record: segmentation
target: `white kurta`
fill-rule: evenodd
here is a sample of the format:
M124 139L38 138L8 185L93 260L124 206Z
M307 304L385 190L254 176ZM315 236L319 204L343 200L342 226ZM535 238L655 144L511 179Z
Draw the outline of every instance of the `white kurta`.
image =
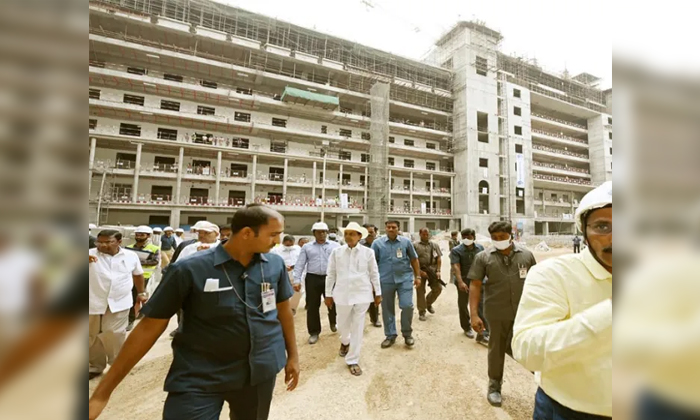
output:
M139 258L135 253L122 249L114 256L98 252L96 248L89 250L89 255L97 257L97 262L89 264L89 315L104 315L108 309L113 313L128 310L133 304L132 294L133 282L133 276L144 274Z
M185 247L181 252L178 258L178 261L193 255L197 253L200 246L206 246L208 245L210 249L215 247L219 245L220 241L218 239L215 243L209 244L204 244L201 242L196 242Z
M346 245L336 248L330 255L327 272L326 283L326 297L332 297L337 305L344 305L367 304L374 302L374 295L381 296L381 288L378 268L373 249L358 245L351 249Z

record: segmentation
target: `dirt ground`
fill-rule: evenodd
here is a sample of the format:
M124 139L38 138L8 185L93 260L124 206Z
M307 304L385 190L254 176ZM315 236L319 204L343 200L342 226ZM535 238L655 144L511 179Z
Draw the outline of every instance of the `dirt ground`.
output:
M270 416L270 420L373 420L438 419L442 420L483 419L531 419L536 388L533 375L511 359L506 360L502 408L492 408L485 399L487 384L487 349L464 336L459 325L456 288L450 284L435 304L436 315L429 315L427 322L419 322L416 314L414 320L415 349L406 349L400 340L390 349L382 350L383 329L366 325L361 362L364 373L359 379L350 375L342 359L337 355L339 344L338 335L330 332L326 316L320 342L313 346L307 345L306 318L302 300L295 322L301 365L300 384L294 392L286 392L283 380L283 374L279 374ZM100 418L105 420L142 419L160 419L166 395L161 389L171 361L170 340L166 332L114 393L106 410ZM569 249L553 249L546 253L535 252L538 261L568 253ZM448 264L443 264L443 278L449 278ZM93 380L89 387L91 393L99 380ZM225 408L220 419L228 419L228 412ZM174 319L168 332L176 325Z

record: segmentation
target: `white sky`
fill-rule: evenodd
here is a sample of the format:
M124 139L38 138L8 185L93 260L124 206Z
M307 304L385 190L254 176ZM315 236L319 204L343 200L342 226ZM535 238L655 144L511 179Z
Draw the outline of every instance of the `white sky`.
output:
M612 15L609 1L595 0L576 2L557 0L503 0L499 1L475 0L218 0L218 1L361 43L379 49L415 59L421 59L434 43L459 20L480 20L493 29L500 31L504 37L502 52L538 59L539 65L558 74L566 68L572 76L582 72L587 72L602 78L601 88L612 87Z

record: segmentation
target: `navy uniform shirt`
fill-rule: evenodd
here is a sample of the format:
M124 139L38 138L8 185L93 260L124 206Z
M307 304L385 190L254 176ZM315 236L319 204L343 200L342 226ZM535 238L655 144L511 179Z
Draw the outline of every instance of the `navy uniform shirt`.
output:
M181 326L172 343L174 356L173 361L165 382L165 392L228 392L249 385L254 386L276 376L286 365L286 350L282 327L277 317L277 309L264 314L262 308L261 285L264 271L264 280L270 284L276 295L276 302L281 303L291 298L293 294L283 259L275 254L256 254L247 269L229 255L222 245L177 262L169 267L166 275L154 294L142 310L145 316L160 319L170 319L181 307L183 311ZM203 292L207 279L219 279L219 288L235 287L230 290Z
M468 277L470 269L475 259L476 255L483 251L484 247L480 244L474 243L472 249L470 249L462 243L451 250L450 255L450 264L460 264L460 271L462 280L468 285L470 284L469 277Z

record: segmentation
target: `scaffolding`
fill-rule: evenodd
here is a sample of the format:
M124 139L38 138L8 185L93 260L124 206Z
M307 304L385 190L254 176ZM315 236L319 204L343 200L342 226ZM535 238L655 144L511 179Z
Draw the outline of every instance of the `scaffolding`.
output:
M390 181L388 160L389 150L389 101L390 85L386 83L377 83L372 87L370 101L371 105L370 142L370 163L367 183L368 187L368 199L366 205L369 223L381 226L386 220L389 208Z
M422 62L402 57L262 15L207 0L91 0L90 4L150 18L155 22L160 16L189 24L193 33L200 27L223 32L231 36L257 41L263 47L268 46L279 47L290 50L290 59L263 51L250 51L244 60L234 60L235 64L278 73L369 94L370 88L378 81L390 83L397 81L408 82L408 89L393 86L390 93L390 99L427 107L450 113L453 107L450 95L452 73L448 70ZM297 52L312 56L318 60L334 62L342 66L344 72L321 68L296 72L294 68L298 62L291 59ZM208 52L205 45L194 44L195 54L225 62L233 61L220 49ZM436 93L435 89L448 93L443 95ZM161 48L168 48L167 44L157 46ZM90 31L94 34L96 29L91 26ZM137 41L149 43L148 39Z

